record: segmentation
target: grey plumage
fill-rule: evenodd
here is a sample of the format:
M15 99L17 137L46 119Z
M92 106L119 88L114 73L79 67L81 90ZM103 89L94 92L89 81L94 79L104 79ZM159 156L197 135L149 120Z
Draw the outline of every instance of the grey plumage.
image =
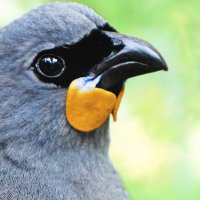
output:
M100 128L89 134L79 134L67 123L65 115L65 103L66 89L59 88L52 84L47 84L40 81L33 75L30 65L39 52L66 44L71 45L76 43L93 30L99 27L103 27L107 23L103 19L85 6L75 3L50 3L31 11L0 30L0 198L11 196L11 199L30 200L42 199L53 200L123 200L128 199L127 195L122 186L120 179L116 173L108 157L109 136L108 127L108 121Z

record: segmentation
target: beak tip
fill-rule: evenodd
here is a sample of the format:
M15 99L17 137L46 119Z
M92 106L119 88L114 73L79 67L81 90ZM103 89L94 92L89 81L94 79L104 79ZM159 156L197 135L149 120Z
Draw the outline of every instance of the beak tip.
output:
M164 71L168 71L169 70L167 64L166 64L164 65L163 65L161 69Z
M162 55L159 60L159 64L157 65L161 66L159 68L164 71L168 71L168 66L166 62L162 57Z
M168 67L167 66L164 70L164 71L168 71Z

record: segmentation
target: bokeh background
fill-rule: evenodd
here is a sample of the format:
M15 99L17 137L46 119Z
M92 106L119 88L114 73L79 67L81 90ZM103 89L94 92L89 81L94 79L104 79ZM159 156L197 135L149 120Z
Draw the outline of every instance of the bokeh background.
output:
M119 31L128 34L137 36L146 40L153 44L161 53L168 63L169 68L169 72L160 72L146 75L134 78L128 81L126 89L126 93L120 110L117 123L111 122L111 135L112 139L110 153L112 159L123 180L125 186L130 194L131 199L146 200L200 200L200 126L199 122L200 112L200 18L199 10L200 6L200 0L107 0L78 0L91 7L99 13ZM3 26L30 9L39 5L47 0L0 0L0 26Z

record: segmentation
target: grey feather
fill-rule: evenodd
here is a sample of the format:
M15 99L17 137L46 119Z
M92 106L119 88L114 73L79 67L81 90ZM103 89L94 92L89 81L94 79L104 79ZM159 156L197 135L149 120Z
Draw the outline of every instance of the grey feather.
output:
M38 52L65 44L74 44L80 40L94 29L103 26L106 22L92 10L82 5L75 3L49 3L31 11L0 30L0 199L41 200L112 200L123 200L128 199L127 195L116 172L112 165L108 156L109 140L108 121L99 129L89 134L81 134L70 127L65 116L65 103L66 89L58 88L52 84L43 83L36 78L31 71L30 66Z

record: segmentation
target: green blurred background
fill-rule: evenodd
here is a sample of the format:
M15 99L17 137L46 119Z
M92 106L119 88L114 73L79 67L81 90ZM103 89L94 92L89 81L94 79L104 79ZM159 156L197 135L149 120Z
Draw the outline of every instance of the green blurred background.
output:
M199 92L200 80L200 13L199 15L200 0L100 0L78 0L91 7L99 13L119 31L128 34L137 36L146 40L153 44L161 53L168 63L169 68L169 72L160 72L146 75L131 79L127 82L126 93L119 114L117 123L111 122L111 135L112 139L110 152L112 159L122 178L126 187L129 192L132 199L145 200L200 200L200 126L199 122L200 110L200 92ZM0 26L5 25L29 10L47 0L0 0Z

